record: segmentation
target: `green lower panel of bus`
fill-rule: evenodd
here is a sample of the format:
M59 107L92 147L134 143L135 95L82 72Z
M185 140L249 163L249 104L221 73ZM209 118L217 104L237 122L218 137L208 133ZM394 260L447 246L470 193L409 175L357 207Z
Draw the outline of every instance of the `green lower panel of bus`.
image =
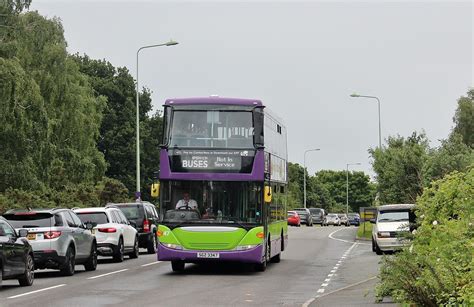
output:
M176 249L199 250L231 250L238 249L242 246L254 246L262 243L264 238L263 231L263 226L253 228L248 231L244 229L236 227L218 226L189 226L176 228L172 230L164 225L159 225L158 235L160 242Z

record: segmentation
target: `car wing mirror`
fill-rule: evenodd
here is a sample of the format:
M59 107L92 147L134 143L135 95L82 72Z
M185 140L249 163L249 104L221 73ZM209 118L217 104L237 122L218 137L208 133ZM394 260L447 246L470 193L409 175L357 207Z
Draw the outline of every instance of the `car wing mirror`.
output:
M369 220L371 224L375 224L376 222L376 220L375 219L371 219Z
M132 227L136 228L137 226L136 222L134 221L129 221L129 223Z
M92 230L94 228L94 224L90 222L86 222L88 223L84 223L86 224L84 225L87 230Z
M27 237L28 233L28 230L26 229L20 229L18 232L19 237Z

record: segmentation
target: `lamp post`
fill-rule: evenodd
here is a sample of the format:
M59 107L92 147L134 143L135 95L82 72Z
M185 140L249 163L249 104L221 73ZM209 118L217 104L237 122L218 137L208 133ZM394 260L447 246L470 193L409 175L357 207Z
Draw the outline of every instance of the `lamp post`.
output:
M177 45L178 42L171 40L165 43L152 45L143 46L138 49L136 55L136 190L135 197L137 200L141 200L140 174L140 140L139 117L139 57L140 51L144 49L157 47L164 46L170 46Z
M379 149L383 148L381 146L381 125L380 106L380 100L378 97L374 96L366 95L362 95L355 93L354 93L350 95L350 97L357 98L367 98L376 99L378 104L378 112L379 130Z
M321 149L309 149L304 152L304 208L306 208L306 154L309 152L314 151L318 151Z
M349 191L348 169L350 165L361 165L361 163L350 163L346 164L346 216L348 213L348 209L349 203L348 199Z

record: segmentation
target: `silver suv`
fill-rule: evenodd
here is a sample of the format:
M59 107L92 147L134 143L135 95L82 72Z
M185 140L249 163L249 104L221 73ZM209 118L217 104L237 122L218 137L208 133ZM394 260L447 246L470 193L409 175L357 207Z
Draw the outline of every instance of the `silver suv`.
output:
M27 229L28 233L27 237L33 249L35 268L40 269L57 269L61 271L63 275L70 276L74 274L76 264L83 264L87 271L94 271L97 266L97 246L95 237L91 234L92 224L85 226L74 212L69 209L40 209L36 210L11 210L3 215L14 228L18 229Z

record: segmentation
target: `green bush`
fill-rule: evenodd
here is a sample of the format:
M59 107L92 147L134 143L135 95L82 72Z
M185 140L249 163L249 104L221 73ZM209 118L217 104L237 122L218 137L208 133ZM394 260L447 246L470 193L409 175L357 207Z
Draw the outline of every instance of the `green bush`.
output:
M474 240L474 228L473 224L474 210L474 168L471 168L467 173L453 173L438 181L434 182L431 188L425 190L422 196L417 200L417 212L419 227L409 248L393 256L387 256L383 259L380 273L381 281L377 288L377 295L379 299L385 296L391 296L398 302L414 303L423 306L456 305L474 305L474 264L473 260Z
M119 181L114 179L104 177L104 179L95 185L89 184L67 185L62 190L46 189L35 191L26 191L19 189L14 189L10 188L0 194L0 214L10 209L46 208L61 207L67 208L80 207L93 207L102 206L109 202L123 202L130 201L127 188Z

